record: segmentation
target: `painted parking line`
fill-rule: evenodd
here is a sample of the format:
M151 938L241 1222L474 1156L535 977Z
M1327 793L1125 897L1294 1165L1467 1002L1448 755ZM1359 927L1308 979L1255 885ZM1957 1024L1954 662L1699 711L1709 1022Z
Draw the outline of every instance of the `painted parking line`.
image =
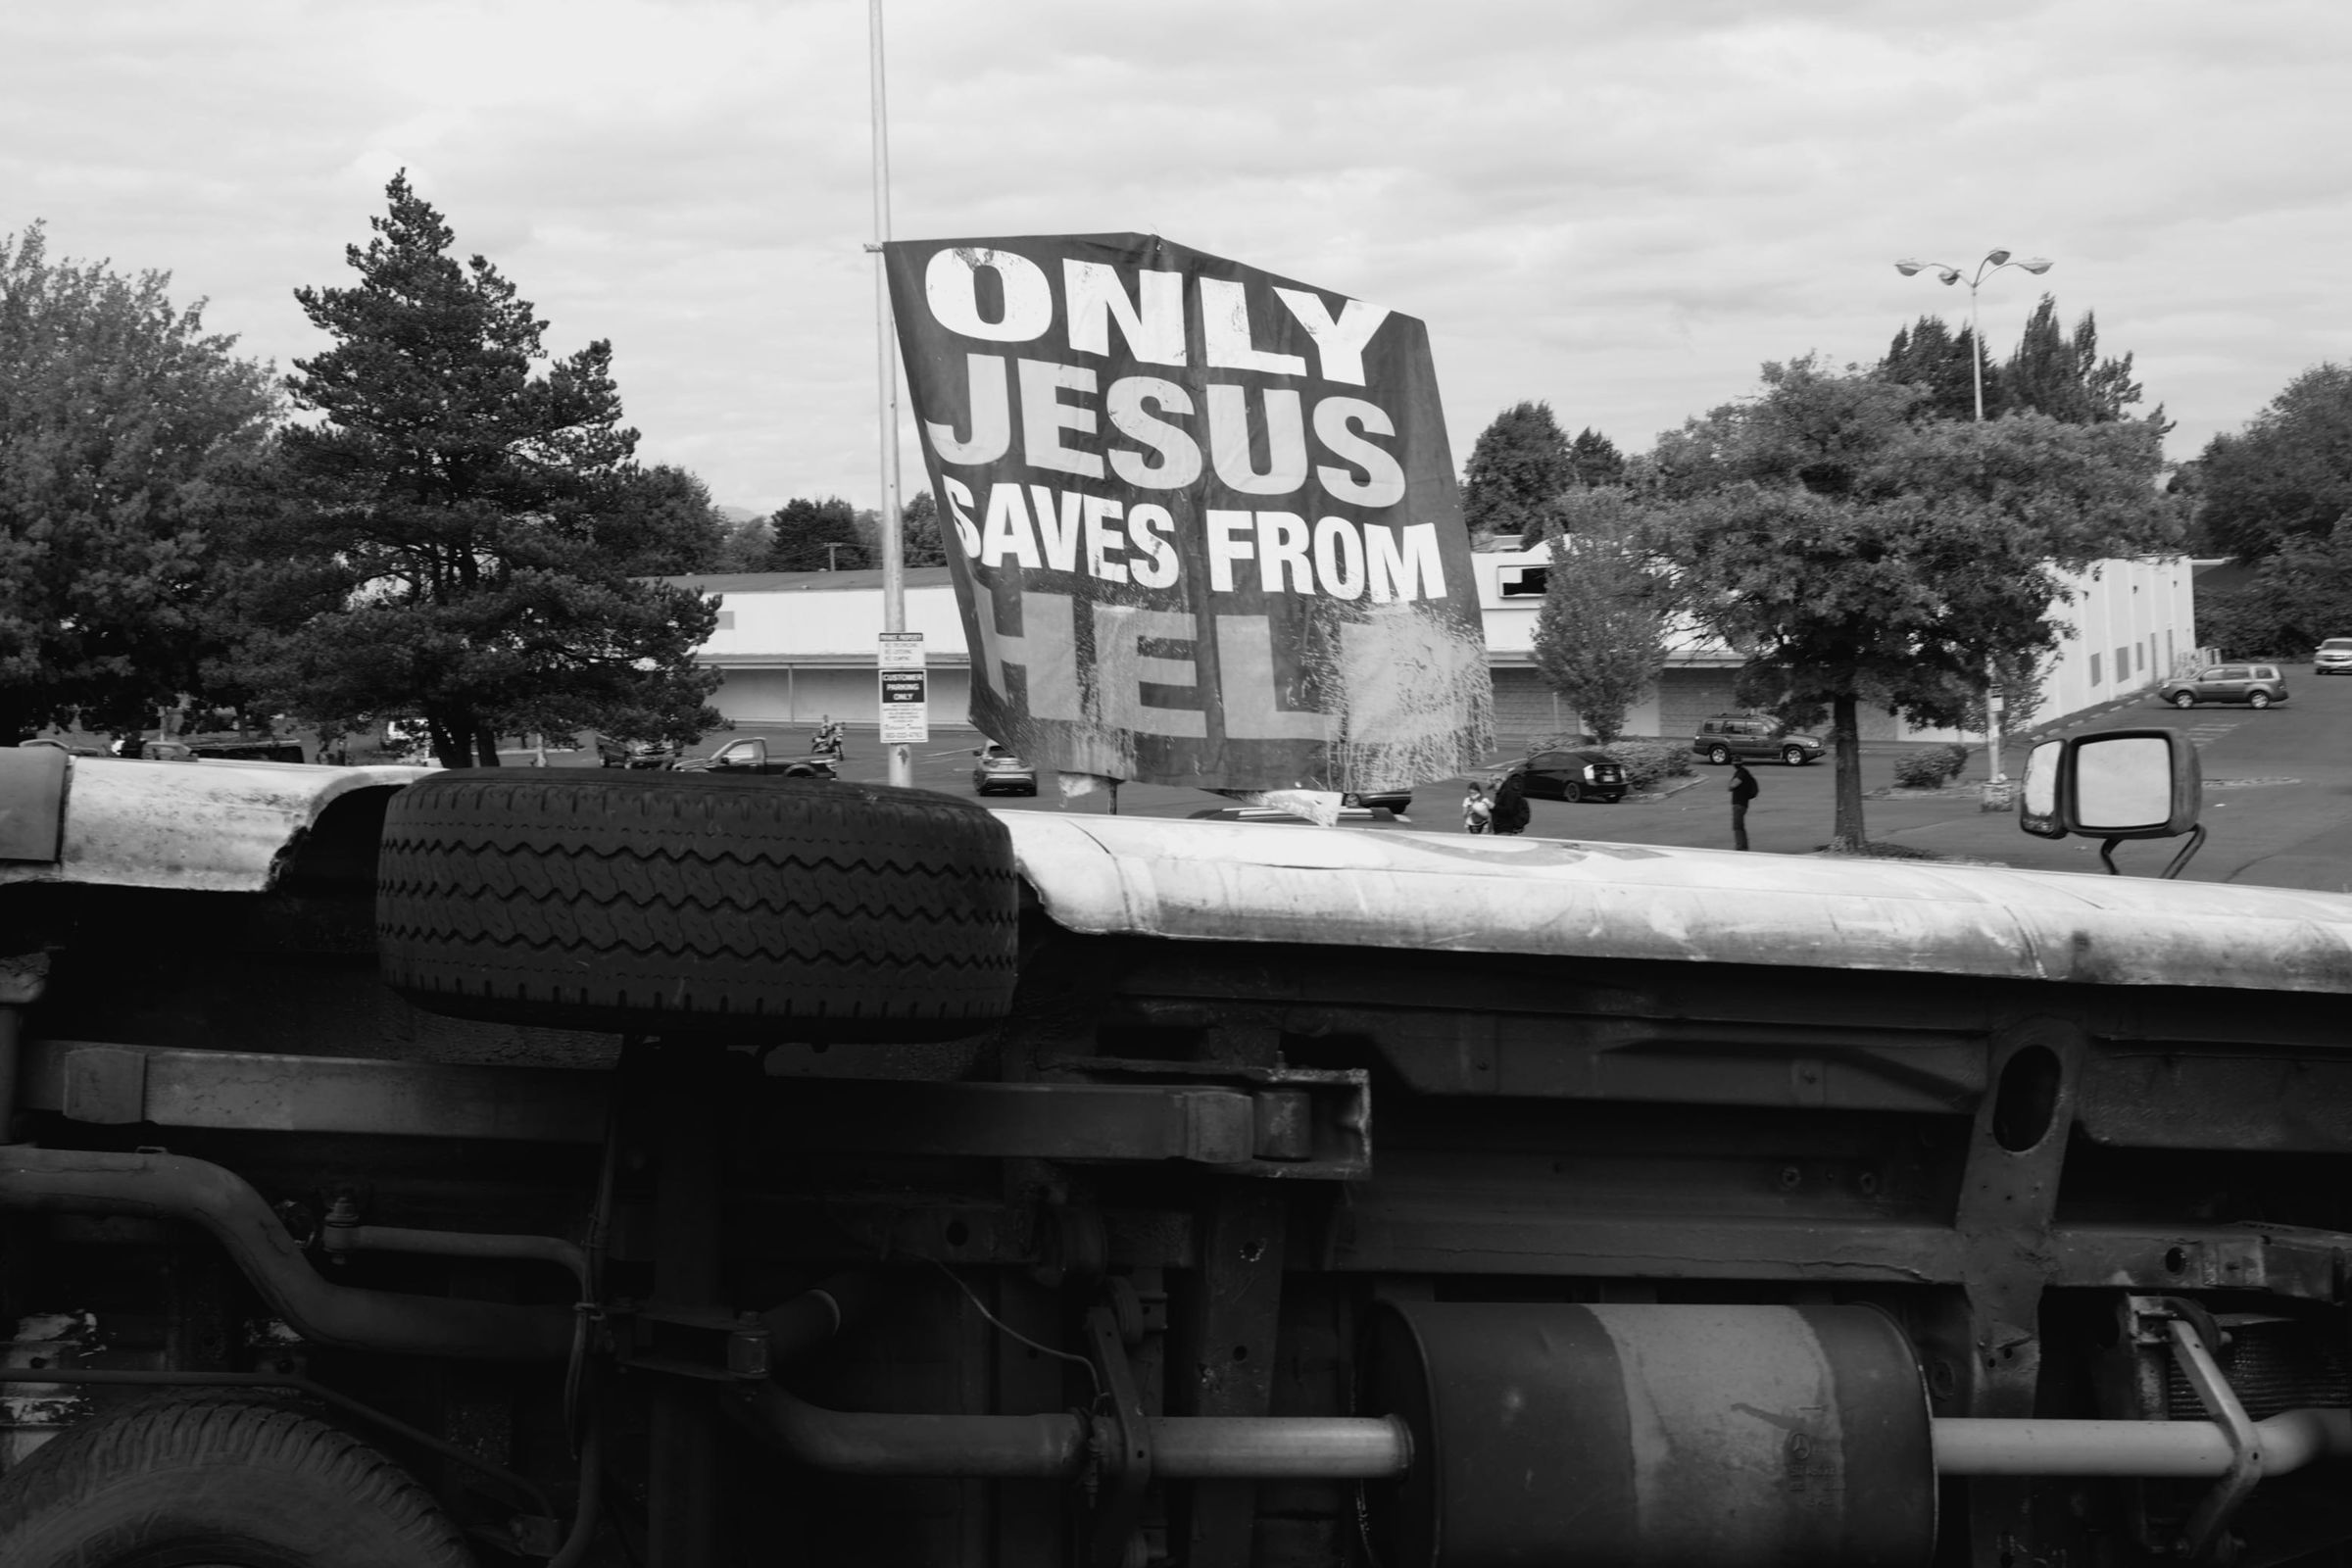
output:
M2186 732L2193 746L2201 749L2237 728L2240 721L2209 721L2192 725Z

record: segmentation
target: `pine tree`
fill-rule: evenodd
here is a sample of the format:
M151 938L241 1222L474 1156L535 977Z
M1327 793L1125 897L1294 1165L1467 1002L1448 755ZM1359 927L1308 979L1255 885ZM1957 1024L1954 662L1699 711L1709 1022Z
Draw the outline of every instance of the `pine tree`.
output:
M1524 536L1539 533L1548 506L1576 480L1570 447L1547 402L1523 402L1501 412L1476 441L1465 468L1463 494L1464 521L1471 532Z
M795 497L769 517L770 545L765 569L773 571L858 570L869 566L869 546L854 507L842 497L832 495L820 501Z
M1940 318L1923 315L1909 329L1899 328L1875 372L1881 380L1926 388L1927 399L1919 408L1919 417L1967 419L1975 416L1976 380L1971 368L1972 335L1965 327L1956 334ZM2005 389L1996 367L1981 357L1985 417L1996 417L2006 406Z
M688 591L636 580L630 571L645 563L613 548L614 528L650 493L631 462L637 432L623 426L609 342L599 341L536 373L546 323L484 257L459 264L444 218L411 188L404 172L392 178L369 245L346 249L356 286L298 290L295 298L334 346L296 365L286 383L298 406L322 416L280 437L275 514L248 540L242 597L259 623L243 657L243 674L313 723L347 730L387 714L421 716L444 765L495 764L497 735L594 728L619 735L698 735L720 721L702 700L716 682L692 657L715 624L715 606Z

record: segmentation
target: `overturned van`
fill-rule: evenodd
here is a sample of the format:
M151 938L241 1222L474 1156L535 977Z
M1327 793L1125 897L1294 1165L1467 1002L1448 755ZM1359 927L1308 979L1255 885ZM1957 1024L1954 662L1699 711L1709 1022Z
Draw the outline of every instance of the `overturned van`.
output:
M860 785L611 772L184 767L63 756L0 760L0 1291L13 1332L0 1382L0 1560L7 1563L1102 1565L2330 1563L2352 1530L2352 899L2256 888L1548 841L1018 813Z

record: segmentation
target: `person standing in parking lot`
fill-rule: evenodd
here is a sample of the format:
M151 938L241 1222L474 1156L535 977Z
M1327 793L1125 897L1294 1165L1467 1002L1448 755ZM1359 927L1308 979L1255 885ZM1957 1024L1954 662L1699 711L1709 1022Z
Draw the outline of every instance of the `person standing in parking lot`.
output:
M1517 770L1506 775L1494 791L1492 808L1493 831L1499 835L1518 835L1528 826L1532 814L1526 799L1522 775Z
M1732 806L1732 824L1736 850L1743 852L1749 849L1745 820L1748 806L1760 792L1760 785L1742 762L1735 762L1729 787Z
M1474 781L1468 784L1463 804L1465 832L1476 835L1488 834L1492 827L1492 802L1484 786Z

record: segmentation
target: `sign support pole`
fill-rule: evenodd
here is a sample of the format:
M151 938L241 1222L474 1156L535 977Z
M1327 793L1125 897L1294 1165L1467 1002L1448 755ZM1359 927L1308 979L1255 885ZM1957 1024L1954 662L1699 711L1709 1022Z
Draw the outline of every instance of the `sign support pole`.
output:
M866 248L873 252L877 329L881 506L876 525L882 556L884 633L897 634L906 630L905 578L899 442L898 384L893 323L882 246L891 236L885 76L883 0L869 0L869 63L872 128L874 242ZM889 784L904 789L912 785L911 747L904 743L892 744L884 737Z

